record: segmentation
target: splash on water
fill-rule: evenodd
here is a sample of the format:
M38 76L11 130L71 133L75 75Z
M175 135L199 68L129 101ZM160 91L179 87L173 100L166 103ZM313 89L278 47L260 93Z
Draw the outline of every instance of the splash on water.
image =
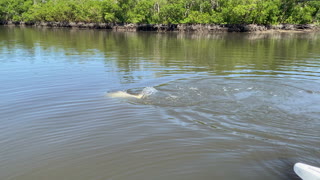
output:
M156 93L157 92L159 91L157 90L153 87L145 87L140 94L141 94L142 97L140 98L144 98Z

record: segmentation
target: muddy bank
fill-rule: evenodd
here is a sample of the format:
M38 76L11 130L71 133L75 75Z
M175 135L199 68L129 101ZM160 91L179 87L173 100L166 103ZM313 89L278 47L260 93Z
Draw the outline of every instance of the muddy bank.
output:
M183 32L195 32L199 33L222 32L256 32L273 31L271 30L280 31L320 31L320 25L311 24L307 24L297 25L291 24L269 25L243 24L226 24L222 25L210 24L157 24L135 24L131 23L127 24L103 23L66 22L43 22L27 23L23 22L1 21L0 25L23 26L49 27L57 28L61 27L74 28L105 29L116 31L128 31L132 32L139 31L147 31L164 32L168 31Z

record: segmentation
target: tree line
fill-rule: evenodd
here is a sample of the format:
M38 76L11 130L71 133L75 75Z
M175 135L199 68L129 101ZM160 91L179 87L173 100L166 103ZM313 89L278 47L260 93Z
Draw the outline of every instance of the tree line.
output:
M135 23L158 24L177 24L181 23L222 24L278 24L282 23L297 24L308 24L313 23L318 24L320 21L320 1L314 0L0 0L0 21L36 22L46 21L47 22L84 22L88 23L92 22L97 23Z

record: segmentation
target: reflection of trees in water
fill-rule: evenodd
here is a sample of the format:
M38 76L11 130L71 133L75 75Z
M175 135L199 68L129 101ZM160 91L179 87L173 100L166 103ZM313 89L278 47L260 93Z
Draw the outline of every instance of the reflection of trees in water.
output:
M106 64L112 63L116 65L117 71L128 81L132 81L140 77L133 72L150 71L156 71L162 69L160 73L179 71L192 72L212 72L218 74L224 74L233 73L243 70L261 71L266 70L276 71L284 67L293 64L302 66L305 59L310 57L310 53L320 53L318 48L320 44L319 38L319 34L315 33L226 33L204 34L181 33L127 32L112 32L104 30L58 29L41 28L0 27L0 41L5 42L0 44L0 52L5 48L9 49L22 48L26 50L31 54L36 54L35 49L41 47L42 50L54 53L59 52L63 53L67 56L75 56L74 62L79 62L79 56L84 62L93 60L91 56L101 53L104 59ZM14 39L16 43L8 43Z
M152 63L157 66L162 67L172 68L172 71L211 71L217 73L232 73L241 69L246 69L250 68L254 71L257 70L261 71L268 70L276 71L291 64L295 64L303 58L308 56L308 52L313 51L317 51L318 38L318 34L280 33L269 33L225 34L227 33L201 35L197 34L178 33L160 34L124 33L115 37L126 39L115 41L120 49L119 54L122 54L125 48L128 60L118 61L119 68L127 69L128 71L139 70L145 63L139 63L143 60ZM138 53L143 51L142 56Z

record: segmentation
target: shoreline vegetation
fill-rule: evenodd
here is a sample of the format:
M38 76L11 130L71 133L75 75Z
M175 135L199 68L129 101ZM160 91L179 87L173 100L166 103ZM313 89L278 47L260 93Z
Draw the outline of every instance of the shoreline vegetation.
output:
M0 25L11 25L26 26L49 27L88 28L101 29L109 29L115 31L154 31L163 32L167 31L190 32L253 32L276 31L316 31L320 30L320 1L316 0L270 0L266 1L262 0L0 0Z
M0 25L9 26L29 26L36 27L59 28L73 28L96 29L103 29L115 31L126 32L148 31L159 32L191 32L200 33L223 32L309 32L320 31L320 26L316 24L290 24L268 25L246 24L138 24L130 23L126 24L106 23L101 23L69 22L38 22L34 23L16 22L8 21L6 22L0 22Z

